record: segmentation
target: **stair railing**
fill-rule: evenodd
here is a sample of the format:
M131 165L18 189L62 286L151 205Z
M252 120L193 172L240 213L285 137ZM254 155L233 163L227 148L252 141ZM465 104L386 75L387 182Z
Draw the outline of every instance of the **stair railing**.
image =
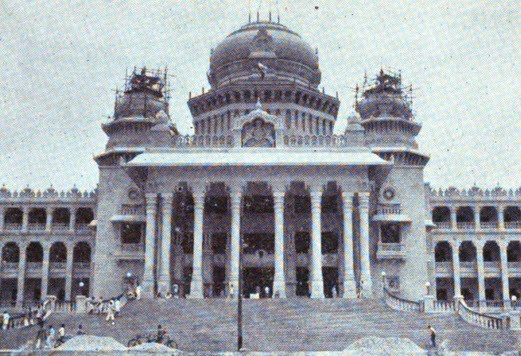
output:
M32 326L38 324L37 319L40 318L45 321L50 316L53 311L53 302L51 299L47 299L41 304L39 313L35 310L30 312L27 311L10 317L8 323L8 329L19 329ZM0 320L0 325L3 324L3 320Z
M392 294L386 287L382 290L384 291L384 299L386 303L391 309L401 311L414 311L418 312L422 311L422 303L417 301L408 300Z
M501 318L496 317L478 312L469 308L464 301L460 300L457 305L457 312L460 317L465 321L470 324L481 327L487 329L498 330L502 330L507 328L506 321Z

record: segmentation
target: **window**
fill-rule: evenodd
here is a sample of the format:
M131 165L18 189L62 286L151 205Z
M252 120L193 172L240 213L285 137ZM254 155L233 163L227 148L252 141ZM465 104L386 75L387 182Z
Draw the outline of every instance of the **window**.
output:
M322 234L322 254L334 254L338 252L338 248L339 242L338 235L334 232L325 232L323 233Z
M212 236L212 249L214 254L225 254L226 252L227 240L227 234L225 233L213 233Z
M228 200L227 196L207 196L205 200L205 212L212 213L220 214L224 214L228 212Z
M264 251L266 253L272 254L274 251L274 238L273 234L265 233L252 233L248 234L244 234L243 239L244 245L243 252L246 254L251 254L256 253L260 251Z
M380 228L381 240L382 243L400 243L400 228L399 224L393 223L383 223Z
M141 225L139 224L130 224L124 223L123 225L122 223L120 230L121 242L124 244L136 244L141 243Z
M325 196L323 197L322 206L322 212L327 213L334 213L338 212L338 201L337 196Z
M309 232L305 231L300 231L302 232L296 232L295 235L295 247L296 253L308 253L310 248L310 236Z
M295 196L294 199L294 212L298 214L309 213L311 209L311 202L309 197L307 196Z
M244 208L245 212L252 213L260 214L265 213L273 213L273 200L272 196L267 196L256 195L252 196L244 196Z

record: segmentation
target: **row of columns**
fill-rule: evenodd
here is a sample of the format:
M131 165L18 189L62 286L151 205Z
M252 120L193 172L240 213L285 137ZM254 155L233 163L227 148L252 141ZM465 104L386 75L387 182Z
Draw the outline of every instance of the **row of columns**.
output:
M17 306L21 306L24 300L25 282L26 267L27 265L26 255L25 251L29 243L22 243L20 246L20 250L18 267L17 286L17 298L16 302ZM50 263L50 250L51 244L42 243L43 253L41 276L41 295L43 300L47 296L48 292L49 271ZM65 284L65 300L71 300L73 264L73 245L66 245L67 254L66 259ZM1 253L0 255L0 264L1 262Z
M503 300L506 308L510 305L509 277L507 255L507 249L509 241L500 240L498 244L500 248L500 256L502 288ZM486 300L485 291L485 273L483 253L484 241L477 240L472 242L476 245L476 259L478 279L478 291L479 301L481 302ZM452 254L454 283L454 299L463 298L461 292L461 277L460 268L459 249L462 242L458 241L452 241Z
M310 268L311 298L324 298L322 268L321 227L321 217L322 187L313 187L310 192L311 202L311 264ZM286 285L284 259L284 204L285 190L275 189L273 193L274 209L274 227L275 237L273 293L282 298L286 297L285 289ZM195 298L203 298L203 241L204 189L194 189L193 197L194 203L194 230L193 267L190 297ZM353 263L353 223L352 218L354 193L342 192L344 227L343 233L344 253L344 298L356 298L356 287ZM158 200L157 193L146 194L146 243L144 273L142 287L144 295L154 296L154 275L156 219ZM170 288L170 257L172 206L173 193L162 193L162 232L158 277L158 288L161 293L167 293ZM372 290L369 249L369 192L359 192L360 234L361 287L364 291L363 296L371 296ZM239 277L239 259L241 240L240 236L242 187L230 189L231 219L230 284L237 288Z
M35 207L25 206L22 209L23 213L22 222L22 232L27 232L29 225L29 211ZM52 229L53 212L55 210L51 208L46 208L46 216L45 231L49 233ZM76 209L72 209L70 213L69 228L69 232L74 232L76 223ZM3 231L5 227L5 208L1 207L0 210L0 231Z
M475 228L477 230L481 230L480 206L474 206L473 208ZM499 205L498 210L498 228L502 230L505 229L504 216L504 207ZM453 229L457 228L457 210L455 209L450 209L451 221L451 225Z

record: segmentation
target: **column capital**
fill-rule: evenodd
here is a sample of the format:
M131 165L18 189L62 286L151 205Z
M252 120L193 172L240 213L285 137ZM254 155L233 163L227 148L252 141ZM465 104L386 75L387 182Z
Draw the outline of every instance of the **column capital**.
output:
M477 250L481 250L479 251L476 252L482 252L484 246L486 242L482 240L474 240L473 242Z
M153 193L146 193L145 196L147 202L150 201L156 201L157 199L158 194L155 192Z
M192 194L194 202L194 209L203 209L204 205L205 198L205 194L203 193L198 193L196 194Z
M460 246L461 246L462 241L456 240L452 240L450 241L452 248L453 246L453 253L460 252L458 251Z
M509 240L496 240L496 242L500 248L501 253L502 252L505 251L505 253L510 242Z
M274 202L278 202L282 203L284 200L286 193L287 192L280 190L276 190L278 191L273 191L273 196Z
M352 200L355 194L354 192L348 191L342 191L342 196L343 200L350 199Z
M175 195L171 192L163 192L162 191L161 196L165 201L172 201L173 199L173 195Z

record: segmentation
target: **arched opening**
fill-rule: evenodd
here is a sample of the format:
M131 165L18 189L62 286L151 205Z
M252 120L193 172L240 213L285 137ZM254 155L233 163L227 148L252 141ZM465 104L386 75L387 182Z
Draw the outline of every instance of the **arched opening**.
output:
M441 241L436 244L435 249L435 262L451 262L452 260L452 248L448 241Z
M23 212L21 209L17 208L9 208L5 210L4 223L4 229L7 230L21 230L23 221Z
M43 230L45 229L46 219L46 210L43 208L34 208L29 211L28 220L29 225L28 226L29 230Z
M487 241L484 246L483 249L483 257L485 262L499 262L500 260L500 249L498 245L495 241Z
M460 245L459 252L459 256L460 262L475 262L476 260L476 248L471 241L465 241Z
M498 228L498 216L497 209L494 207L490 206L486 206L481 208L480 213L480 224L481 228L485 229Z
M474 213L472 208L468 206L463 206L465 207L459 207L457 210L456 218L457 224L457 228L460 229L474 229Z
M507 261L510 262L521 262L521 242L517 241L512 241L508 244L507 251Z
M90 264L91 260L91 250L90 245L86 242L79 242L74 246L73 255L73 263Z
M434 224L436 224L437 228L442 229L447 229L451 228L451 213L449 208L445 206L441 206L443 207L435 207L432 212L432 219Z
M69 229L70 219L70 213L69 209L65 208L58 208L53 211L52 222L53 226L52 227L53 230L65 230Z
M509 206L504 209L504 220L505 228L508 229L517 229L521 228L521 210L519 207L515 206Z
M94 214L92 209L90 208L85 207L81 207L77 209L76 214L76 228L80 230L82 230L87 229L89 225L92 221L94 218Z
M26 250L26 258L27 262L32 263L39 263L43 262L43 249L41 244L37 242L31 242L28 246Z
M65 263L67 258L67 250L65 244L62 242L56 242L51 246L50 251L49 259L51 263Z
M4 245L4 246L2 250L2 261L8 263L19 263L20 255L20 250L18 245L14 242L9 242Z

